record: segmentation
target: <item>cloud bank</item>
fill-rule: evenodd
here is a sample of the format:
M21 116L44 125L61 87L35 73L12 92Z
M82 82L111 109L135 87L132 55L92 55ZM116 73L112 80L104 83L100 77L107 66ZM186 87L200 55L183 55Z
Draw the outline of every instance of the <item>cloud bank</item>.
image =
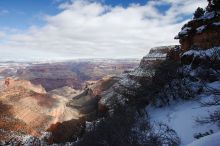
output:
M108 6L103 3L78 0L74 0L74 1L63 3L59 5L61 12L54 16L44 16L45 25L41 27L33 26L25 31L19 31L15 33L0 32L0 58L7 60L13 60L50 59L63 59L86 58L140 58L146 54L151 47L166 45L178 44L178 41L173 39L183 25L192 14L198 6L204 7L207 4L205 0L182 0L174 1L172 0L150 1L145 5L132 4L126 8L121 6ZM162 10L158 8L164 8Z

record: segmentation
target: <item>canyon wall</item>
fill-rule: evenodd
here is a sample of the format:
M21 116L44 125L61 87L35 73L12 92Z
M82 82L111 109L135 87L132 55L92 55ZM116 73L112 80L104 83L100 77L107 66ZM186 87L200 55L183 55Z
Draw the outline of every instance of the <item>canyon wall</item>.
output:
M154 78L153 78L157 73L157 69L164 61L169 60L173 60L174 62L178 62L179 60L179 46L164 46L160 47L152 48L148 54L142 58L141 62L137 68L131 71L128 71L124 73L118 77L118 81L111 87L107 90L103 91L101 95L101 99L99 102L99 111L102 112L106 112L106 110L112 110L116 104L122 104L126 103L129 98L129 101L140 102L143 106L147 104L151 97L150 95L146 95L151 91L151 88L155 88L154 87L150 85L154 82ZM145 100L140 100L143 98ZM158 82L160 82L159 79Z
M218 12L206 12L202 17L197 19L193 19L183 26L181 31L175 38L175 39L179 39L181 46L181 50L185 52L186 51L192 49L190 48L195 48L206 49L218 46L220 45L220 13Z

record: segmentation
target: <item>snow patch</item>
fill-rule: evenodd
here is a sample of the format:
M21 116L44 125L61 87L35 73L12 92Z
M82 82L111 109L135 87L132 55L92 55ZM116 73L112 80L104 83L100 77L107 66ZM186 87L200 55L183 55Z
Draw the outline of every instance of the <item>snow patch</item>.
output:
M203 26L198 27L196 30L197 33L201 33L205 30L206 26L207 25L203 25Z
M192 28L190 27L184 27L179 33L179 35L187 35L188 33Z
M209 115L209 112L212 112L219 108L220 108L220 106L208 107L201 107L200 103L197 101L189 101L185 102L181 101L181 102L174 105L169 106L162 108L154 108L152 107L148 109L151 121L152 122L160 123L161 122L167 124L168 126L176 131L178 135L181 139L181 146L184 146L190 143L195 140L194 135L196 133L203 133L212 130L215 132L219 130L218 126L213 124L200 125L194 121L199 117L204 117ZM201 98L207 98L209 97L205 96Z
M184 53L182 56L186 56L184 55L188 56L192 56L201 58L206 59L206 57L210 57L211 58L217 54L215 53L220 53L220 47L215 47L210 49L204 50L198 50L200 49L196 50L190 50Z
M167 56L167 53L151 53L147 55L143 58L146 60L151 60L164 59L165 60Z
M145 70L144 69L139 67L140 68L137 68L134 72L128 73L131 75L138 77L152 77L154 73L154 71L152 68L151 71Z
M214 81L216 82L208 83L207 85L208 87L214 90L220 90L220 81Z
M192 143L187 145L188 146L220 146L220 138L219 140L220 136L220 132L217 132L217 133L203 137L203 138L193 141Z
M139 88L141 85L135 80L131 79L127 77L123 78L119 80L119 84L125 86L126 87L130 87Z
M210 12L206 11L204 15L198 19L206 20L204 19L211 19L215 17L216 17L217 14L218 16L219 12L215 12L215 11Z
M213 25L218 26L220 25L220 22L217 22L213 23Z

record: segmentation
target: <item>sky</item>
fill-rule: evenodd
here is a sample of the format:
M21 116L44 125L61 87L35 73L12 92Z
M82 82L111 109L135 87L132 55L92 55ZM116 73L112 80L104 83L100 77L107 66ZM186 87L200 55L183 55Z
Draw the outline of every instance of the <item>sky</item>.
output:
M0 0L0 61L23 61L62 60L84 58L141 58L149 52L150 48L158 46L179 44L178 40L174 40L174 36L179 32L184 23L190 20L195 10L199 6L204 8L207 4L206 0Z

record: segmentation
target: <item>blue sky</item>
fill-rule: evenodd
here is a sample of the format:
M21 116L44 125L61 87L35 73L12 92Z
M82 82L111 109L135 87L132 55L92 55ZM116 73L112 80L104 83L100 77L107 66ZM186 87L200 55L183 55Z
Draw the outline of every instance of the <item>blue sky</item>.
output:
M179 44L173 38L178 32L183 24L191 18L194 11L198 6L204 7L207 3L206 0L180 0L176 1L170 0L153 0L149 1L143 0L0 0L0 59L9 60L56 59L91 58L103 58L107 57L114 58L140 58L149 51L151 47L162 45Z
M41 26L44 24L44 20L42 18L45 14L50 15L54 15L58 14L61 10L58 7L58 5L64 2L68 2L68 0L1 0L0 3L0 19L1 19L0 23L0 27L11 27L19 29L26 29L32 25ZM101 0L97 2L101 2L107 5L128 7L129 5L134 4L145 5L147 2L147 0ZM163 12L168 9L170 5L165 4L167 5L162 5L158 7L159 11Z
M11 27L20 29L24 29L32 25L42 25L43 21L42 23L41 15L45 14L54 15L58 13L59 11L59 9L57 9L57 3L55 3L51 0L1 0L0 2L0 19L1 19L0 23L0 27ZM3 13L2 15L1 13L2 11Z

